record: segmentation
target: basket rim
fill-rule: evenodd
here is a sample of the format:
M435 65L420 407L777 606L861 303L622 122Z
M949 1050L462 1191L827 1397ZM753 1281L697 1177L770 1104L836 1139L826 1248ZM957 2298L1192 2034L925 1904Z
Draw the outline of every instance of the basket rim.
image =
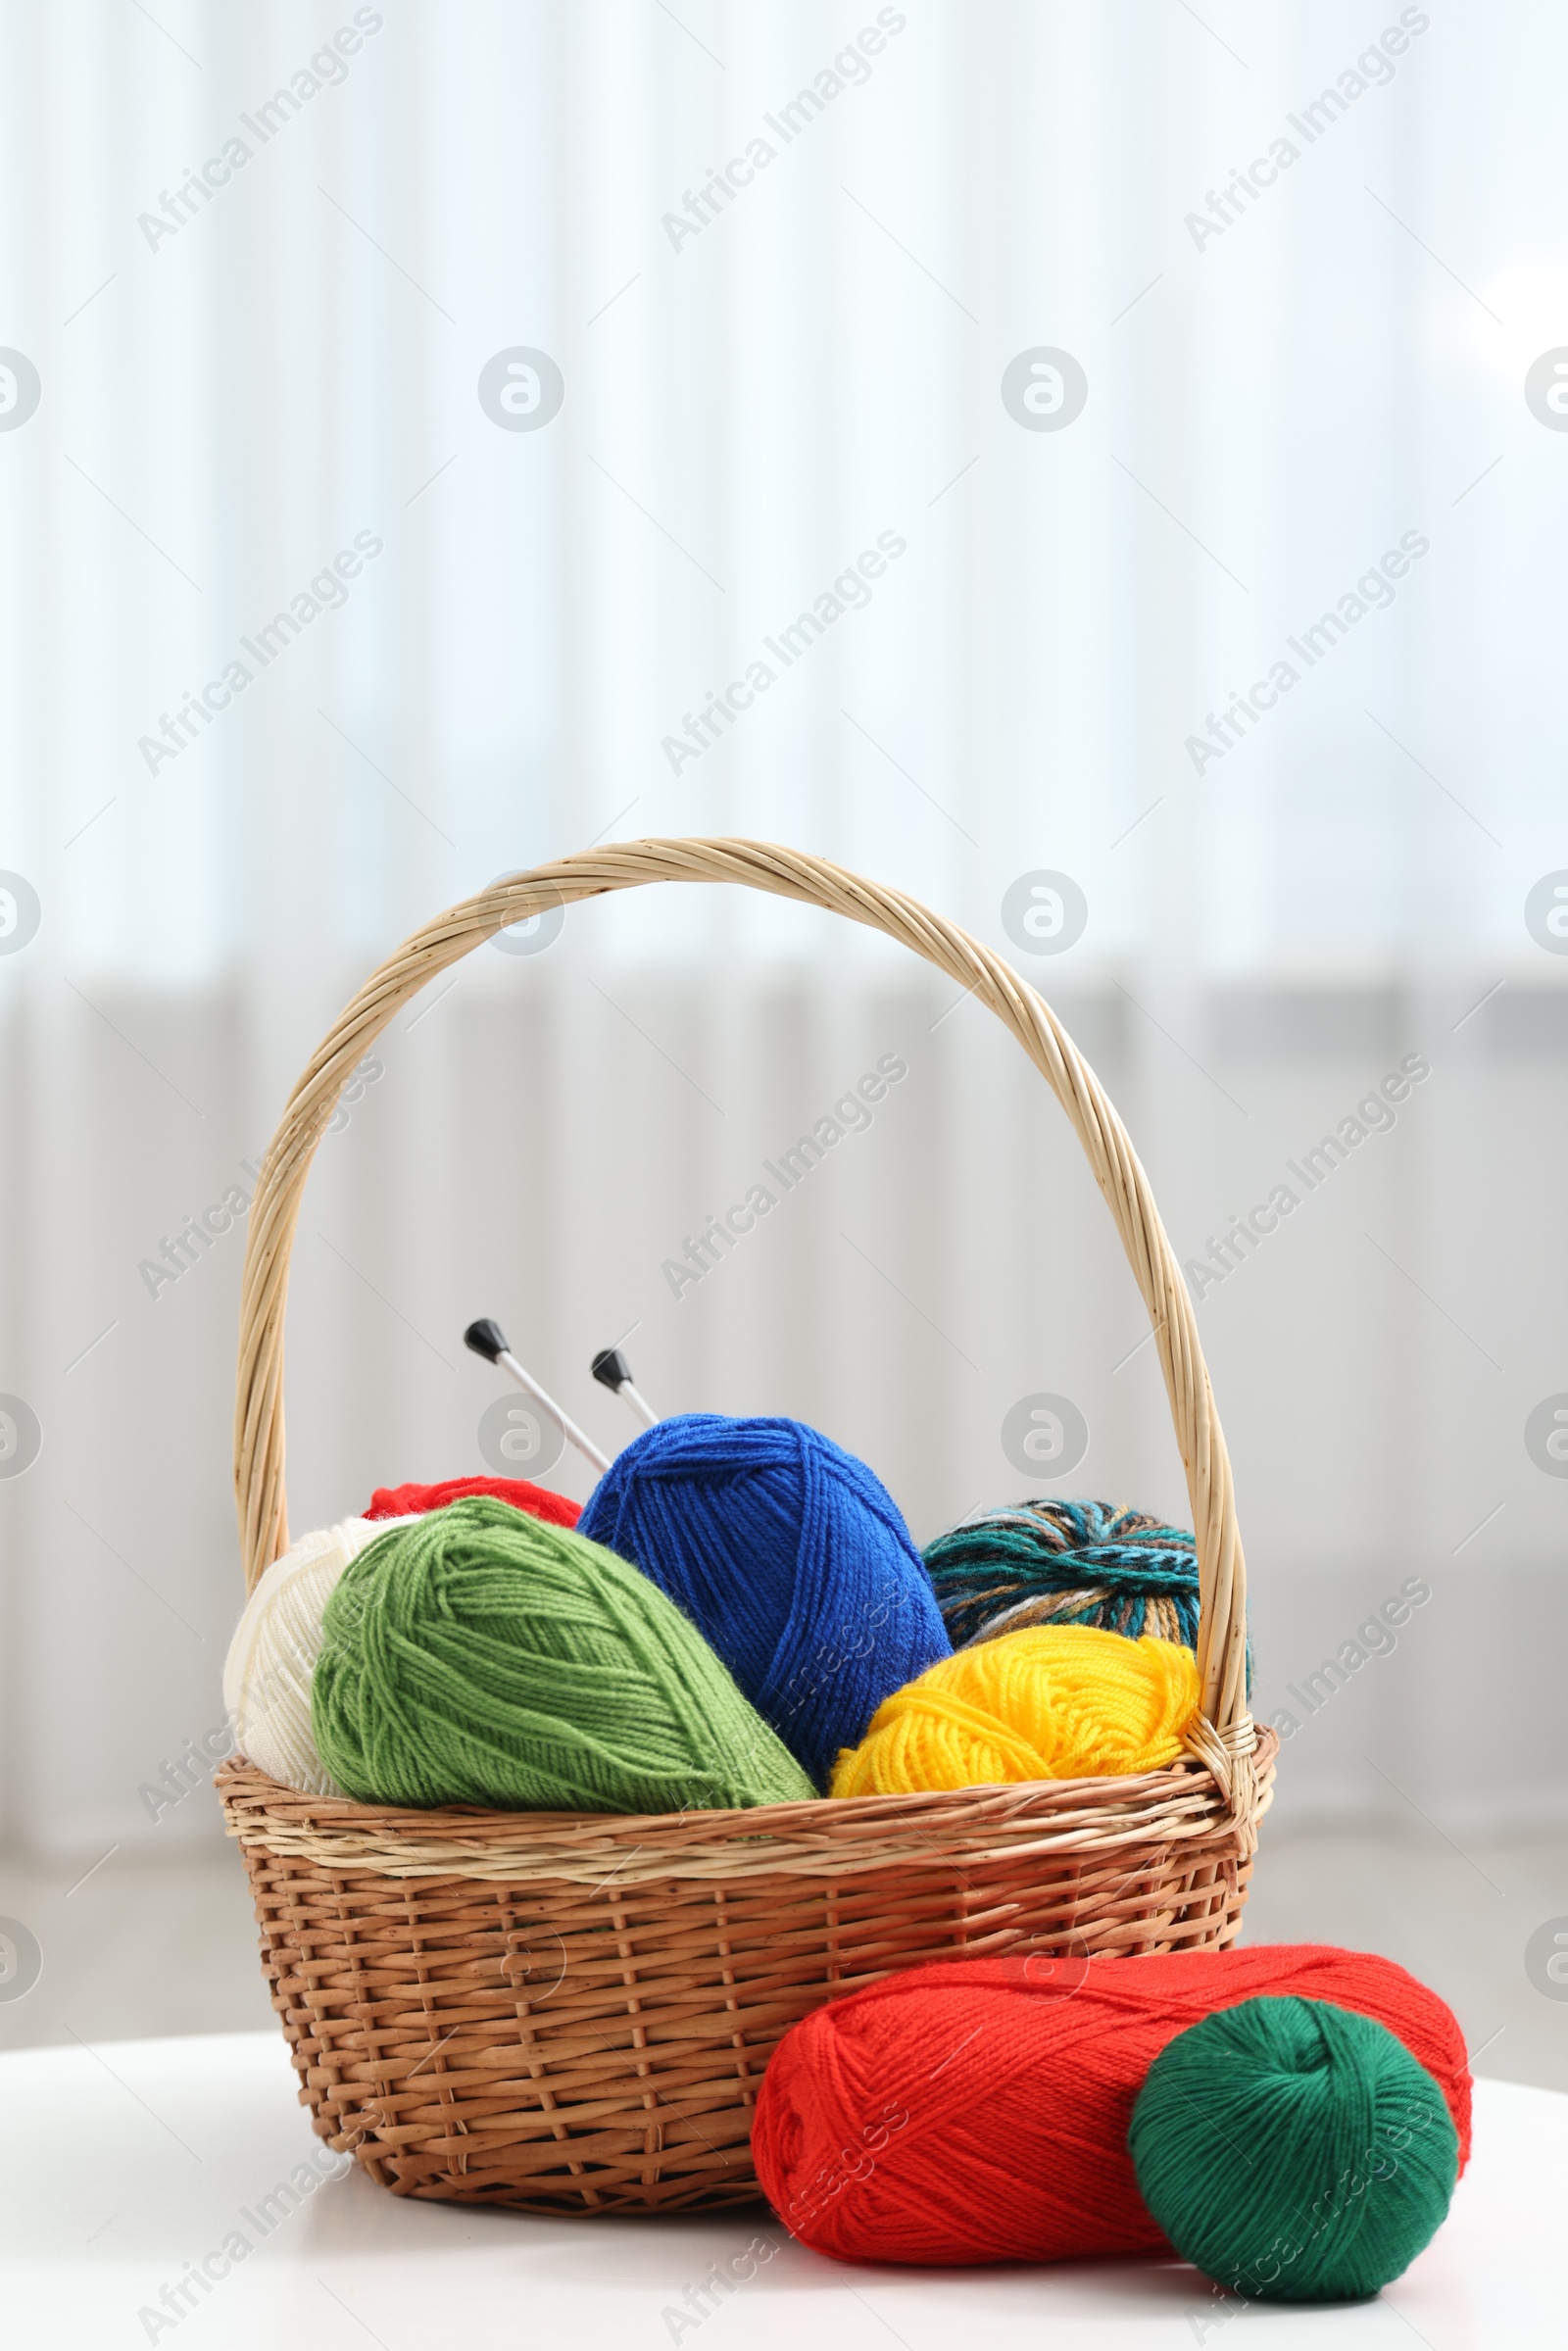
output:
M1034 1852L1092 1853L1237 1835L1251 1852L1258 1823L1271 1801L1278 1735L1262 1727L1250 1750L1229 1754L1223 1781L1204 1757L1190 1753L1162 1771L1109 1778L1041 1781L839 1799L827 1797L747 1809L646 1815L509 1812L463 1805L425 1811L297 1791L238 1756L224 1762L216 1777L229 1837L341 1871L398 1878L473 1878L510 1883L551 1881L617 1887L691 1877L726 1884L776 1876L848 1877L906 1864L934 1866Z

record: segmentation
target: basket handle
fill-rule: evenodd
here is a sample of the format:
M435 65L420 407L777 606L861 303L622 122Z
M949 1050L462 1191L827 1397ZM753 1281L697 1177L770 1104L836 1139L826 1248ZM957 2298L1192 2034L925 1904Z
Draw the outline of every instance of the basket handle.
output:
M999 955L912 899L806 853L746 839L659 838L603 847L495 883L423 925L371 974L325 1037L296 1086L264 1160L250 1215L242 1284L234 1440L235 1491L247 1592L289 1543L284 1478L283 1330L290 1254L305 1183L317 1149L354 1067L404 1005L447 966L531 913L657 880L738 884L811 904L880 930L931 962L997 1014L1047 1079L1072 1123L1114 1220L1151 1319L1188 1486L1199 1561L1200 1621L1198 1654L1203 1717L1193 1744L1228 1788L1231 1759L1252 1753L1254 1732L1245 1703L1246 1576L1228 1456L1185 1283L1131 1142L1101 1085L1048 1005Z

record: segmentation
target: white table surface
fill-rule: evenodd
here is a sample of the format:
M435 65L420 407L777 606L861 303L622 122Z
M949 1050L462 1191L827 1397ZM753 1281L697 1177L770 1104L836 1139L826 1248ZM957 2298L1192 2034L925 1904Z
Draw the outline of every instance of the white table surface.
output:
M263 2238L243 2215L321 2144L311 2131L281 2037L236 2034L22 2051L0 2058L0 2338L32 2351L157 2344L260 2351L600 2351L701 2342L701 2351L1040 2351L1044 2342L1144 2351L1285 2344L1306 2351L1331 2343L1438 2351L1563 2351L1568 2326L1568 2096L1492 2081L1477 2084L1475 2153L1444 2229L1407 2275L1376 2302L1329 2310L1253 2307L1216 2326L1223 2309L1197 2272L1171 2261L935 2272L844 2267L795 2245L762 2206L721 2214L579 2221L464 2210L395 2198L358 2172L323 2181ZM238 2229L255 2248L176 2323L154 2329L138 2314ZM672 2326L684 2287L763 2234L778 2250L698 2326Z

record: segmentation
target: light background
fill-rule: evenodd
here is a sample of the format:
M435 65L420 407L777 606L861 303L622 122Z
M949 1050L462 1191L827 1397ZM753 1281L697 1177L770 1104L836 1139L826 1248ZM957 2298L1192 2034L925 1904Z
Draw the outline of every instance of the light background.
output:
M1287 123L1401 20L1396 8L904 5L880 54L787 145L765 123L877 18L832 5L381 6L346 71L263 144L241 126L354 12L109 1L3 12L0 338L40 371L38 411L0 440L0 863L38 892L38 935L0 962L0 1385L39 1415L41 1455L1 1489L3 1841L69 1972L86 1868L236 1870L205 1791L152 1821L139 1789L220 1716L220 1664L240 1597L228 1462L240 1231L154 1298L138 1266L254 1162L317 1039L369 967L423 918L498 874L612 837L711 831L791 841L915 893L1009 955L1058 1008L1120 1106L1185 1259L1411 1054L1432 1068L1398 1111L1198 1311L1239 1483L1263 1716L1411 1576L1433 1596L1286 1747L1258 1915L1328 1935L1346 1887L1313 1837L1403 1838L1433 1863L1407 1957L1437 1983L1457 1945L1555 2048L1561 2013L1525 1982L1526 1939L1567 1898L1561 1697L1565 1485L1526 1454L1527 1414L1568 1384L1562 1200L1568 964L1525 926L1531 887L1568 862L1559 680L1568 440L1526 406L1526 370L1568 337L1560 103L1568 26L1548 6L1405 10L1406 49L1309 144ZM986 1017L874 938L750 894L660 888L573 912L545 954L480 953L393 1025L375 1076L322 1151L300 1228L289 1331L290 1516L299 1530L361 1508L373 1484L472 1471L496 1379L459 1341L484 1311L607 1445L632 1427L586 1370L617 1335L661 1407L798 1412L873 1461L920 1538L1020 1489L998 1433L1019 1396L1069 1395L1092 1434L1067 1487L1184 1515L1186 1497L1137 1295L1074 1142L1040 1080ZM720 1270L675 1300L661 1262L886 1052L909 1078ZM906 552L716 745L673 773L662 741L886 531ZM1186 742L1408 532L1429 551L1240 744L1197 772ZM172 759L137 746L362 531L383 543L347 593ZM1090 906L1082 940L1054 958L1018 952L1001 920L1007 885L1041 867L1070 873ZM476 397L484 363L514 345L545 350L565 377L562 411L539 431L499 430ZM1000 397L1007 362L1040 345L1078 359L1089 400L1063 430L1024 430ZM715 221L674 243L662 218L759 133L778 152ZM1186 218L1282 135L1302 152L1239 219L1199 243ZM138 220L238 130L254 154L174 234Z

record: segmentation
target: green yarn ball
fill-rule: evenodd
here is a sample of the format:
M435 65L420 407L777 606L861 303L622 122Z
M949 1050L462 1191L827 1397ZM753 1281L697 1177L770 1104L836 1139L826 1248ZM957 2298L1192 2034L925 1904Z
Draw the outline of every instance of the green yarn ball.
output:
M320 1757L341 1788L360 1800L426 1807L462 1802L499 1808L628 1813L748 1807L811 1798L811 1783L693 1626L642 1572L595 1543L490 1497L472 1496L385 1533L349 1564L327 1602L312 1692L312 1727Z
M1145 2203L1175 2250L1218 2282L1250 2300L1322 2301L1367 2297L1400 2275L1432 2238L1447 2210L1457 2174L1457 2135L1438 2083L1383 2024L1327 2003L1295 1997L1259 1997L1209 2016L1172 2039L1152 2067L1133 2112L1128 2143Z

